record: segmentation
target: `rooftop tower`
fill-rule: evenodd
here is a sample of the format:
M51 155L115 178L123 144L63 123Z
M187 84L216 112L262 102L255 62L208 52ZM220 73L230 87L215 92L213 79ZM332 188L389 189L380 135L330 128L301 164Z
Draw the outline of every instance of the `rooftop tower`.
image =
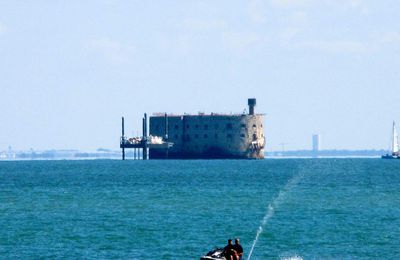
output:
M253 115L255 114L255 110L254 109L256 105L256 99L254 98L249 98L248 101L249 111L249 115Z

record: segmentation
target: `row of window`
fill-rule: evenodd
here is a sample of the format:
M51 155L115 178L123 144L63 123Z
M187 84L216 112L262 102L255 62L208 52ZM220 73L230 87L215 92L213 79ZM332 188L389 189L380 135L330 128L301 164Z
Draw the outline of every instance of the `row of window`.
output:
M200 136L197 134L195 134L194 137L195 139L199 139ZM208 134L204 134L203 137L205 139L207 139L209 137ZM185 140L190 140L190 135L186 135L185 138L186 136ZM178 139L179 137L180 136L176 134L173 137L174 139ZM232 138L232 134L227 134L226 137L228 138ZM240 137L245 138L246 136L246 135L242 133L241 135L240 133ZM215 139L218 139L220 135L216 134L214 136ZM257 135L255 134L253 134L253 139L257 139ZM260 135L263 137L263 134Z
M210 146L206 144L203 145L203 149L205 149L205 150L209 148L210 148ZM197 150L202 146L196 145L195 145L192 147L196 150ZM231 149L231 145L229 143L227 146L228 149Z
M226 125L226 129L233 129L233 124L231 123L227 123ZM203 128L206 130L210 129L209 128L209 126L207 125L203 125ZM201 127L197 124L193 126L195 129L199 129ZM241 128L246 128L246 124L240 124ZM174 125L174 129L179 129L179 125L175 124L177 125ZM215 129L218 129L220 125L216 124L214 126ZM160 129L160 125L156 125L156 130L158 130ZM258 126L255 124L253 124L252 128L256 128ZM189 130L190 126L188 123L186 126L187 130L188 128ZM263 126L261 123L260 127L262 128Z

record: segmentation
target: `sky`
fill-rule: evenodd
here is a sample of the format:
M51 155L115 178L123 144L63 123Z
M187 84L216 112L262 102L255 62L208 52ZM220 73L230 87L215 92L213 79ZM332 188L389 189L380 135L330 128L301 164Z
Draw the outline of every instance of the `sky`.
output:
M321 134L321 149L389 149L392 120L400 121L400 0L259 0L237 1L228 0L193 1L189 0L151 1L120 0L54 1L23 1L3 0L0 5L0 151L11 147L16 150L78 149L91 150L99 148L118 149L121 130L121 116L125 117L126 134L133 135L140 133L142 113L166 112L179 114L204 112L241 113L247 106L247 98L257 98L256 112L266 113L264 125L268 151L280 150L283 142L286 150L311 149L312 134Z

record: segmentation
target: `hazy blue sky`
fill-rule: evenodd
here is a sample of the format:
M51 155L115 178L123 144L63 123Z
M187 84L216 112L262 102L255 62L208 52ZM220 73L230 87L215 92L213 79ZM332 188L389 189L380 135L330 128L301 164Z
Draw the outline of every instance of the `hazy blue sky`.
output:
M0 151L12 145L14 149L38 149L60 148L94 149L100 147L118 149L120 133L120 116L125 115L128 134L139 132L142 113L165 112L181 113L214 112L242 112L247 105L247 97L257 97L257 111L266 113L265 128L268 150L280 150L280 143L285 142L287 149L310 149L312 133L321 133L323 149L338 149L389 148L392 119L400 121L400 1L325 0L175 1L126 1L112 0L80 1L22 1L0 0Z

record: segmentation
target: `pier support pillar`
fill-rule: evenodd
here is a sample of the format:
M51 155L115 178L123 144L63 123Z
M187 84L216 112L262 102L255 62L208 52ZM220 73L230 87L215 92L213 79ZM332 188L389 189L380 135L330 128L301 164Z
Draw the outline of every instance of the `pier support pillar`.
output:
M125 145L124 141L125 143L124 128L124 117L122 117L122 134L120 142L121 142L122 146L122 160L125 160L125 150L124 145Z
M147 147L147 133L148 135L147 126L147 115L145 112L143 120L143 150L142 148L143 153L141 154L143 154L142 158L143 160L147 160L147 152L148 154Z

